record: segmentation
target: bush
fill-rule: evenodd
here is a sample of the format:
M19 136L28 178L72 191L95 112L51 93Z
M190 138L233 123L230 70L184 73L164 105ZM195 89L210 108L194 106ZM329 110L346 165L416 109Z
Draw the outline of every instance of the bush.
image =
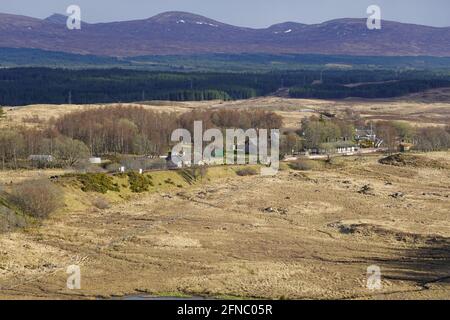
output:
M175 185L175 184L171 178L168 178L165 180L164 181L166 184Z
M53 183L45 179L40 180L33 180L24 182L13 186L10 195L9 201L25 213L36 218L45 218L51 213L59 208L63 206L63 193L61 189Z
M96 208L101 209L108 209L110 208L110 204L108 200L104 198L98 197L93 200L92 203Z
M193 166L188 168L184 168L183 170L178 171L178 172L181 176L187 183L191 185L193 184L200 179L202 180L206 177L208 172L208 168L205 166Z
M193 166L195 167L188 168L188 169L195 180L202 179L203 179L207 176L208 170L209 169L205 166Z
M108 172L118 172L120 169L121 165L118 163L112 162L114 163L105 163L101 166Z
M246 168L240 169L236 171L237 175L242 176L251 176L259 174L255 168L248 167Z
M143 174L139 174L135 172L130 172L126 175L128 175L130 186L131 191L135 193L139 193L143 192L148 191L150 186L153 186L153 184L151 176L147 176Z
M81 182L82 186L81 190L85 192L96 192L105 194L107 191L111 191L118 192L120 191L118 184L113 182L112 178L103 173L89 173L85 174L80 174L76 176L78 181Z
M22 228L27 226L27 219L23 215L16 212L8 207L8 204L4 204L2 199L0 199L0 233L13 231L17 228Z
M301 171L309 171L314 169L314 165L313 161L307 160L298 160L296 161L289 164L289 165L291 169Z

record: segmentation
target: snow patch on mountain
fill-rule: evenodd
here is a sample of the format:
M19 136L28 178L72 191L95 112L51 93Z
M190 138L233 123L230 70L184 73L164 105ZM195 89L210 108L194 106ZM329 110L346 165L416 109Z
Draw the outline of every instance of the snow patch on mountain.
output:
M282 33L287 34L292 32L294 30L291 29L289 29L283 32L277 31L273 32L274 34L278 34Z
M218 25L213 24L205 22L197 21L196 24L201 25L206 25L214 27L218 27Z

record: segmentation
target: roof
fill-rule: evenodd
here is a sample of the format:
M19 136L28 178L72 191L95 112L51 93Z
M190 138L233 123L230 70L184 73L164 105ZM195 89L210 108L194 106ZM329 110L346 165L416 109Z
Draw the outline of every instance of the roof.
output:
M51 155L31 155L27 158L30 160L40 160L53 161L53 156Z

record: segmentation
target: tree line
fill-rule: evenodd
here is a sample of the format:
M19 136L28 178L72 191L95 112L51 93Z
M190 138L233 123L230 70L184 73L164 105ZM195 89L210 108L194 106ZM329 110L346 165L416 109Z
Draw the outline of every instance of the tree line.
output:
M289 93L292 98L307 98L330 99L341 99L350 97L369 98L391 98L436 88L450 87L450 80L438 79L431 79L429 80L406 80L374 84L361 85L354 87L348 87L344 85L336 84L324 84L303 86L290 89Z
M290 95L295 98L342 98L350 96L372 98L391 97L441 86L450 86L450 75L427 71L363 70L347 70L333 69L286 71L229 73L207 72L156 72L120 69L101 69L79 70L39 68L10 68L0 70L0 105L17 106L31 104L60 104L115 103L154 100L197 101L218 99L223 100L248 99L273 93L280 88L290 88ZM356 87L347 87L348 84L382 81L398 81L394 83L361 85ZM320 85L311 85L318 80L322 80Z
M132 155L151 156L166 155L174 143L170 141L172 132L176 129L183 128L193 131L193 121L203 121L204 128L239 128L243 129L254 128L280 128L282 124L281 117L272 112L265 111L225 110L192 111L181 115L171 112L157 112L140 107L128 106L102 107L69 113L57 119L52 119L39 128L22 126L11 128L0 128L0 158L3 169L10 168L19 168L28 165L27 158L31 155L53 155L56 161L51 165L65 166L73 166L90 156L121 155ZM50 165L49 163L40 163L37 165Z

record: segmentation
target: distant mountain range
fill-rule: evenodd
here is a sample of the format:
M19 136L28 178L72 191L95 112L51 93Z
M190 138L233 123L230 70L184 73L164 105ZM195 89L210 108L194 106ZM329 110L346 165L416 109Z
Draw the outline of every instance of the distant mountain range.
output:
M222 23L199 15L181 12L167 12L142 20L92 24L82 23L82 30L67 30L65 16L55 14L45 19L6 14L0 14L0 48L26 48L80 54L86 54L115 57L126 57L148 55L186 55L210 53L237 54L241 53L292 54L317 54L379 56L450 56L450 27L441 28L386 21L382 21L382 30L367 30L366 19L339 19L312 25L290 22L279 24L263 29L244 28Z

